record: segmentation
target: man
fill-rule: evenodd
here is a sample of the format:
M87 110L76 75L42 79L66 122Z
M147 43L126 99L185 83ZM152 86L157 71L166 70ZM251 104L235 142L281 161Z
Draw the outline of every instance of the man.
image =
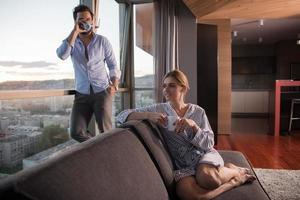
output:
M71 117L71 137L78 141L82 142L94 136L87 131L87 128L93 114L95 114L96 121L100 132L104 132L112 127L112 98L118 89L118 87L120 72L117 68L117 64L110 42L104 37L94 33L95 26L94 25L95 20L92 11L86 5L79 5L73 9L74 27L69 36L61 44L56 51L59 58L64 60L71 56L72 61L75 74L75 86L76 92ZM106 70L105 63L108 65L109 72Z

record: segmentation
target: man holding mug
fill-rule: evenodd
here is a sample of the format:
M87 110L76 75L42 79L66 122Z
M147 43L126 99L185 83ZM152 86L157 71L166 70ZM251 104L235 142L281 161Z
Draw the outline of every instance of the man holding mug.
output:
M118 87L120 72L117 68L117 64L112 47L108 39L103 36L99 35L94 32L95 28L95 21L94 16L90 8L84 5L78 5L73 9L74 27L70 34L56 50L58 57L64 60L71 56L72 61L75 74L75 88L76 92L71 117L71 137L78 141L82 142L92 137L92 135L86 130L93 114L95 114L96 121L100 132L104 132L112 127L112 98L118 89ZM105 64L107 64L109 71L108 73Z

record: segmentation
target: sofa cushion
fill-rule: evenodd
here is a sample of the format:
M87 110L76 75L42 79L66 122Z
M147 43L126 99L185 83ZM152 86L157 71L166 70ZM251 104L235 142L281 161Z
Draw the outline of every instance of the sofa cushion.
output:
M163 141L163 137L160 132L157 126L147 120L139 121L132 120L134 121L129 121L120 127L129 128L138 135L139 138L147 148L146 148L157 167L161 175L168 190L171 199L176 199L176 187L173 178L173 167L171 159L166 149ZM258 181L255 181L251 184L247 184L229 191L214 199L218 200L222 200L243 199L247 200L248 199L269 200L269 197L263 189ZM230 162L236 165L243 167L252 168L247 160L241 152L233 151L219 151L225 162L226 163Z
M160 132L157 125L154 124L147 120L139 121L132 120L120 126L124 128L129 128L137 135L144 145L156 166L160 174L163 179L170 196L172 199L176 199L176 188L174 180L173 171L173 166L172 161L166 148L165 149L164 141Z
M90 199L88 200L138 199L147 199L151 200L168 199L168 194L160 175L148 154L143 145L136 136L128 130L122 129L115 129L106 133L82 143L75 148L54 159L30 170L20 174L22 180L17 183L17 190L25 195L34 199L65 200Z
M218 196L218 197L214 198L214 200L234 200L232 199L239 200L270 200L269 196L267 194L264 190L259 181L260 180L257 180L250 184L245 184L239 187L233 189ZM232 163L238 166L250 168L251 169L253 174L255 174L250 163L241 152L233 151L220 151L219 149L219 152L223 158L226 164L227 163Z

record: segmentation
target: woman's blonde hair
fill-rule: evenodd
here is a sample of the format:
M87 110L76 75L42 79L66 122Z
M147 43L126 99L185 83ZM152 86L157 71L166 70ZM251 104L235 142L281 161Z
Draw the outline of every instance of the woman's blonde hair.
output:
M174 70L169 72L164 76L163 81L167 78L169 77L173 78L177 81L179 85L186 88L187 90L190 89L188 80L186 76L182 71L178 70Z

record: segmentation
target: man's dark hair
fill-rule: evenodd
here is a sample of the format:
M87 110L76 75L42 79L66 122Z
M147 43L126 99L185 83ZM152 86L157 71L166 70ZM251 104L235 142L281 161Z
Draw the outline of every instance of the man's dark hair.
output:
M88 6L84 5L80 5L76 6L73 10L73 16L74 22L77 18L77 13L87 11L91 14L92 18L92 20L94 16L91 10Z

